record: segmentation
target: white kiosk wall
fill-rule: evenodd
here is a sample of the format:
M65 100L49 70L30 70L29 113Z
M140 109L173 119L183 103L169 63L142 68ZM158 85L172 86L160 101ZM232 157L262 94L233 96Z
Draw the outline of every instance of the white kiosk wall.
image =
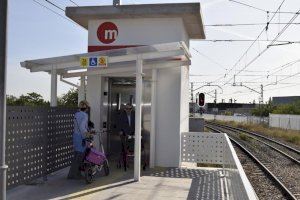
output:
M158 70L157 84L157 88L156 129L156 136L155 165L165 167L178 167L180 164L180 133L188 131L189 113L188 104L189 78L188 73L189 68L185 66ZM89 23L89 51L95 51L134 46L138 46L172 42L185 41L189 46L189 39L184 26L183 22L181 18L160 18L156 19L123 19L101 20L91 20ZM95 123L97 128L101 128L103 119L101 119L101 108L103 109L102 95L104 87L100 76L88 76L87 83L87 99L91 105L91 118ZM110 30L103 32L103 27Z

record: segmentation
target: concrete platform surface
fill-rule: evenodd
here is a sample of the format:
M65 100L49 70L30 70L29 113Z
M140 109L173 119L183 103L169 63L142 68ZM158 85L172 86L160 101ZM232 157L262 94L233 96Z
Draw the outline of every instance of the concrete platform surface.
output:
M117 199L130 200L141 199L145 200L174 199L205 199L209 200L218 199L224 199L224 194L222 180L219 169L199 169L158 168L151 170L144 172L140 182L133 182L133 173L132 169L126 172L120 169L113 169L111 175L98 177L94 183L87 185L84 180L70 180L66 179L67 169L62 170L48 177L48 181L44 183L39 183L31 185L23 185L12 189L7 192L7 200L36 200L53 199L57 200L64 199L101 200Z

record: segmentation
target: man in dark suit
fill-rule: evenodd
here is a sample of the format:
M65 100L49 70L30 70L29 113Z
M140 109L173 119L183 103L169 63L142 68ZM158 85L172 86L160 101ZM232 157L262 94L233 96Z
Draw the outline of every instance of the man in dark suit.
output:
M123 159L125 170L126 172L127 164L127 157L129 154L131 155L135 155L133 154L134 150L134 143L135 139L132 137L127 137L130 136L134 136L135 134L135 113L133 110L133 106L129 103L125 105L124 109L120 114L118 126L119 131L122 145L122 156L120 160ZM141 148L143 159L143 169L145 169L147 165L146 157L143 152L144 152L144 142L142 138L141 141Z
M120 114L119 121L118 125L119 133L125 136L130 135L134 135L135 131L135 114L133 110L133 106L128 103L128 104L125 105L124 109Z

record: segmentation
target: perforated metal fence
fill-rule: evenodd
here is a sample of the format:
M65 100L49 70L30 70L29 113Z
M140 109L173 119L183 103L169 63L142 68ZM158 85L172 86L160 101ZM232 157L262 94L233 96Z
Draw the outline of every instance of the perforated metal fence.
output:
M228 199L245 199L253 200L258 199L245 173L233 147L227 135L222 133L215 133L193 132L182 132L181 135L181 162L208 164L217 164L222 166L221 170L224 176L225 186L228 190L227 192Z
M37 178L45 176L53 172L66 167L70 165L73 152L72 142L73 118L76 109L70 108L50 108L46 107L42 108L36 107L7 107L7 126L6 149L6 162L8 166L7 179L8 188L29 182Z

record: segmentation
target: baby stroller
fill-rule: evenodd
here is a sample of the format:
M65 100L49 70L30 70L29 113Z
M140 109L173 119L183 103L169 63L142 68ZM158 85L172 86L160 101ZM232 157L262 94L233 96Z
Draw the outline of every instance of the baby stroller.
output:
M126 135L122 134L120 135L121 145L121 152L118 164L117 163L117 168L121 168L123 167L126 172L129 166L129 162L130 158L132 161L134 158L134 143L135 139L134 135ZM145 147L143 139L141 139L141 154L142 166L143 170L145 170L148 164L147 165L147 160L146 156Z
M101 135L100 136L100 143L101 151L97 151L93 146L93 142L94 138L92 135L87 138L86 139L86 143L87 147L85 153L84 161L82 166L81 171L83 171L85 175L85 179L88 184L92 183L97 172L101 172L103 168L106 176L108 176L110 172L109 167L108 161L104 151L102 140L102 135L105 131L98 132L92 131L93 133Z

